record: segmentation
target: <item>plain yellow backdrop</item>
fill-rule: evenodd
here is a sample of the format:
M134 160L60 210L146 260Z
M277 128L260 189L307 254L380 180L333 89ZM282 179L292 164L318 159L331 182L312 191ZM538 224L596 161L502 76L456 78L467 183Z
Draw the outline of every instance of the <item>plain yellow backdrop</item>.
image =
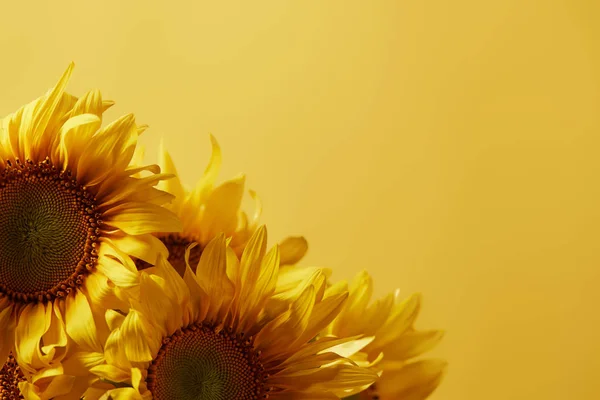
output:
M0 112L4 115L45 92L73 59L77 67L69 89L76 94L97 87L117 103L109 116L135 112L139 122L152 126L141 139L151 150L163 135L188 183L199 179L209 155L209 131L216 135L224 151L223 179L245 171L250 187L258 191L265 205L264 217L273 243L288 234L306 234L311 246L305 263L334 267L336 278L348 278L364 267L373 273L378 296L399 286L404 293L423 291L425 304L418 327L447 329L445 341L432 355L449 359L449 374L433 399L468 400L544 399L549 400L591 400L600 398L600 292L599 251L600 233L600 79L599 2L574 0L326 1L217 2L71 1L2 3L0 31Z

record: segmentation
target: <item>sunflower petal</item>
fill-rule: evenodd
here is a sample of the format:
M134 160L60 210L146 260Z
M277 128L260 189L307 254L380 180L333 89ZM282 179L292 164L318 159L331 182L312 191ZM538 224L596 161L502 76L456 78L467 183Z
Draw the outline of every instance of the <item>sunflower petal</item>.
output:
M168 210L157 205L140 202L128 202L113 208L107 211L104 216L106 224L113 226L130 235L138 235L156 232L180 232L182 229L181 222L177 216Z
M123 342L125 353L128 359L134 362L150 362L153 358L150 348L147 341L148 333L149 329L145 325L143 320L139 313L135 310L131 309L122 324L120 329L125 340Z
M37 353L41 339L45 331L45 305L40 302L35 304L28 304L22 311L17 324L15 332L15 343L19 359L26 364L32 364L35 356Z
M395 340L412 326L420 310L421 298L421 294L415 294L395 306L391 314L386 322L380 330L376 343L372 344L378 349L382 348Z
M26 148L30 149L29 154L25 153L26 157L32 159L38 159L40 150L46 148L49 142L49 136L46 128L48 124L60 103L63 97L63 93L72 73L75 64L71 62L57 84L48 93L39 104L39 108L33 113L32 118L28 121L23 121L21 132L21 137L25 139L27 144Z
M67 334L83 349L93 351L101 351L102 348L98 340L98 336L94 319L88 299L82 292L76 291L75 295L67 297L66 302L66 311L65 322Z
M300 235L296 237L289 237L280 243L281 259L281 265L291 265L295 264L302 259L305 255L308 249L308 243L306 239Z
M382 397L398 398L410 400L424 400L434 391L441 381L447 367L447 362L440 360L422 360L410 364L386 367L384 365L384 373L377 383L377 387ZM383 363L385 365L385 359Z
M159 254L166 258L168 255L168 250L160 239L150 234L146 234L142 235L126 235L112 236L109 240L112 244L123 252L137 258L154 265Z
M169 153L165 150L164 145L164 141L161 140L160 147L160 154L161 158L159 162L162 172L167 174L171 174L175 176L175 178L163 181L159 184L158 188L174 195L176 200L174 201L179 202L183 201L185 196L185 192L177 173L175 165Z
M234 232L237 226L239 208L240 208L244 192L245 177L242 176L223 183L213 190L208 196L204 205L204 211L202 215L203 235L200 240L205 243L211 237L221 232L229 233Z
M60 138L60 158L65 168L68 167L79 177L82 172L78 168L78 161L90 144L90 141L93 135L99 128L101 124L101 120L97 115L91 114L81 114L67 120L63 125L58 133Z
M410 331L403 334L389 346L385 347L385 357L396 360L406 360L420 355L436 346L440 342L444 335L444 332L440 330L430 330L426 331Z

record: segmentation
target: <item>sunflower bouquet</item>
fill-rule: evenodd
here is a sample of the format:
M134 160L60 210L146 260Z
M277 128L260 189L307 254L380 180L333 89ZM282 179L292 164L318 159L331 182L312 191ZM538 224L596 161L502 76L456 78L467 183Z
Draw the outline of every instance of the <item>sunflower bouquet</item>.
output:
M102 114L114 104L94 89L78 98L64 92L73 68L71 64L53 89L0 121L0 399L56 400L77 399L238 400L251 399L426 399L439 384L446 366L445 361L415 358L436 345L443 335L440 330L422 331L413 328L421 304L418 294L402 300L396 292L372 302L373 280L363 271L351 283L331 281L329 269L297 265L308 248L303 237L291 237L269 248L266 228L259 224L261 206L254 192L256 210L251 217L240 209L246 190L243 176L217 184L222 152L212 135L212 155L201 181L190 190L181 183L171 156L162 148L160 165L145 165L137 140L144 130L130 114L103 125Z

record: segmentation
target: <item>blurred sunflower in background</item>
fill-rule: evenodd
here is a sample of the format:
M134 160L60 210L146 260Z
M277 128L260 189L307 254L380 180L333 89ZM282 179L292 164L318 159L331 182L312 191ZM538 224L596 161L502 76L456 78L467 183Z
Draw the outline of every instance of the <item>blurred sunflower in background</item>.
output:
M360 351L348 356L358 362L366 362L370 368L379 372L380 378L367 390L353 398L365 400L369 399L390 400L396 399L417 400L426 399L439 385L447 367L447 362L436 359L415 360L415 358L435 347L443 337L444 332L440 330L415 330L414 324L421 308L421 296L416 294L404 299L400 299L399 290L371 303L374 282L367 272L363 271L356 276L349 289L344 281L331 286L327 291L332 294L349 291L349 298L344 307L323 333L325 335L335 335L341 337L360 335L374 339Z
M350 285L345 281L331 283L331 269L302 266L287 266L280 269L277 286L274 293L266 307L266 312L271 315L276 315L282 311L286 303L297 299L307 283L306 277L310 275L312 282L321 282L325 287L326 296L349 292L349 297L334 319L318 336L343 338L354 337L361 338L363 347L340 345L331 350L376 373L378 377L375 383L362 392L347 398L349 400L424 400L440 385L447 366L446 361L435 359L415 359L435 346L443 339L444 332L440 330L415 330L414 324L421 308L421 295L415 294L405 299L401 299L398 290L372 302L373 288L373 280L366 271L359 272Z
M221 148L211 134L212 155L199 183L189 190L181 181L171 157L161 144L159 165L144 165L137 139L146 127L137 125L130 114L102 127L102 115L112 104L95 89L78 98L64 92L73 68L71 64L54 89L0 121L0 388L0 399L54 400L163 399L336 399L423 400L437 388L446 368L446 361L416 358L439 343L444 333L438 330L422 331L413 328L421 305L418 294L402 301L396 291L371 303L374 282L366 272L359 274L348 288L347 282L331 283L331 269L296 265L307 253L308 243L302 236L289 237L267 251L267 229L259 224L262 207L254 191L248 191L257 204L252 217L241 210L246 184L244 175L216 184L221 164Z
M210 134L211 156L203 175L194 188L187 188L180 179L174 161L162 142L159 154L159 164L163 173L174 175L173 179L161 181L157 187L173 195L174 199L167 207L181 218L183 230L177 233L162 232L155 234L164 244L168 250L168 260L182 277L186 266L184 256L187 248L192 244L196 244L190 252L190 265L195 268L203 250L210 240L222 232L230 241L230 246L239 257L242 253L245 245L258 226L262 210L260 199L253 190L249 190L250 197L255 201L255 209L251 216L241 209L245 192L245 178L243 174L219 184L216 184L222 162L222 154L221 149L215 137ZM280 244L282 264L292 264L301 259L307 251L307 242L302 236L288 237ZM138 268L143 269L152 265L144 261L137 261ZM135 157L141 160L145 156L141 150Z
M90 91L79 99L64 92L73 68L72 63L54 88L44 95L1 120L0 143L0 362L4 364L0 380L12 379L13 384L0 386L0 398L20 398L19 388L25 388L28 376L45 369L47 378L54 375L48 369L59 368L71 343L86 348L98 345L89 327L93 324L93 311L114 307L118 304L118 294L125 288L106 277L128 272L110 256L112 250L136 247L136 256L153 260L153 248L146 245L151 232L173 232L181 230L181 224L175 215L160 205L173 197L153 187L166 175L158 174L158 168L142 166L135 168L129 166L140 132L133 115L127 115L101 128L103 112L114 103L103 100L98 90ZM68 393L71 389L63 378L48 390L55 397L61 392ZM149 176L139 179L132 176L143 169Z

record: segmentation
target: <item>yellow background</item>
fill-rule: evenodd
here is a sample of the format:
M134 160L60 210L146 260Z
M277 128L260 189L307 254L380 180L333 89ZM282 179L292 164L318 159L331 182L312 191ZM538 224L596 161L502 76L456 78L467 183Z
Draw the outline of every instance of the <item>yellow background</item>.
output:
M109 116L135 111L139 122L151 125L142 142L154 147L163 134L186 180L192 183L201 175L209 153L208 132L215 133L224 151L223 179L243 171L265 202L264 220L274 242L288 234L305 234L312 244L306 263L335 267L335 278L347 278L365 267L375 276L378 295L399 287L406 293L423 291L425 303L419 326L446 328L448 337L433 355L447 358L451 364L447 378L433 400L600 399L600 295L599 288L600 198L600 93L599 2L590 0L322 1L220 2L73 1L3 3L0 30L0 112L4 115L50 88L71 60L78 63L69 89L77 94L96 86L117 103Z

